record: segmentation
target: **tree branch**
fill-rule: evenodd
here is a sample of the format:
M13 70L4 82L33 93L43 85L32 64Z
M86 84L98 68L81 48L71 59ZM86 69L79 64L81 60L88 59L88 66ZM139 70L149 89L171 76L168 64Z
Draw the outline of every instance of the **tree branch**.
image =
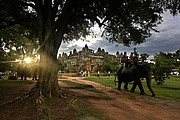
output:
M12 21L1 19L0 20L3 24L4 21L5 24L4 25L0 25L0 30L4 29L8 27L10 27L16 24L22 25L28 27L32 27L30 25L32 24L28 24L32 21L32 18L31 21L28 19L19 19L15 21ZM29 21L30 21L30 22L26 22Z
M17 23L11 23L7 25L0 25L0 30L2 30L12 26L16 24Z
M20 1L20 4L24 6L29 6L35 9L35 4L34 4L31 2L27 3L29 2L26 2Z

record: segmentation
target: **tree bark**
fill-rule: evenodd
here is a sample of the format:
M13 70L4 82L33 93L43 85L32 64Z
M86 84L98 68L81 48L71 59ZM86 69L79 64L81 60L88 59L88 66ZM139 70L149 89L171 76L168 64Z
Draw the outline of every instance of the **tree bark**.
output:
M39 70L39 78L37 82L36 86L38 89L39 94L44 96L46 97L50 97L56 95L58 95L59 91L59 88L57 76L58 72L57 61L57 54L58 48L54 47L53 41L55 41L50 37L41 49L40 55Z
M58 71L57 64L57 55L58 49L62 40L62 36L58 42L59 44L56 43L56 39L55 39L57 35L56 34L54 26L54 20L53 11L51 7L51 2L47 0L45 1L44 1L39 0L35 2L36 6L37 6L36 9L38 17L37 19L38 23L38 36L40 44L40 57L39 66L38 79L35 87L34 89L36 94L37 92L39 96L48 97L49 97L60 94L59 93L59 88L57 76Z

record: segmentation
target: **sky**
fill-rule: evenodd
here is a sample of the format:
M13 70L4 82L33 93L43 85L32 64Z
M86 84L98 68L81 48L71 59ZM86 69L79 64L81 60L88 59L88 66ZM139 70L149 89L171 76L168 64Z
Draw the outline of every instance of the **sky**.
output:
M180 14L179 14L176 16L174 16L168 12L167 12L163 14L163 22L156 27L156 29L160 32L150 32L152 33L151 37L147 38L145 42L139 45L131 45L130 47L126 47L120 44L114 43L109 43L109 41L100 37L101 35L102 30L99 29L97 25L93 28L92 29L97 35L97 37L95 38L90 37L92 36L87 36L85 41L79 40L73 40L72 42L68 43L62 43L59 50L59 54L61 54L64 52L68 54L69 54L70 51L73 51L74 47L77 51L81 51L83 47L87 44L89 48L89 49L93 49L96 52L99 47L102 49L103 49L110 54L114 54L115 55L117 51L122 52L127 52L129 55L131 51L132 53L134 48L137 48L138 52L141 53L146 53L152 57L157 53L162 52L176 52L176 50L180 49Z

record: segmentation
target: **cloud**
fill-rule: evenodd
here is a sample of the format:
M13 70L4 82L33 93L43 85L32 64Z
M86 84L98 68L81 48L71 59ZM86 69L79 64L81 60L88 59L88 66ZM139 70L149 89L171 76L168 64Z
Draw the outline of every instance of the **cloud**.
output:
M157 53L161 51L164 52L174 52L178 49L180 48L180 14L176 15L178 16L174 16L172 15L167 12L163 14L163 22L156 27L157 30L161 32L157 33L158 32L152 32L152 36L146 39L146 42L139 45L133 45L130 47L125 47L122 45L121 44L117 45L117 43L111 43L107 40L104 39L100 37L101 35L101 31L97 25L93 28L92 29L96 35L96 37L88 36L87 36L85 41L79 40L77 41L73 40L70 44L64 43L63 42L60 48L59 53L65 52L68 53L74 49L75 48L79 51L87 44L89 48L94 50L95 51L100 47L111 54L116 54L117 51L122 52L126 51L128 53L132 52L135 47L136 47L140 54L141 53L146 53L150 55L155 55L155 53Z

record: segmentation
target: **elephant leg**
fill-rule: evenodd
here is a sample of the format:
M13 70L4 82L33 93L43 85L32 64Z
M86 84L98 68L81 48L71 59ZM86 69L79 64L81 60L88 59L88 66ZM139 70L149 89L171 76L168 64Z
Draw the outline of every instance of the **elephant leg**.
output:
M131 89L131 92L134 92L137 85L137 81L134 81L133 85Z
M124 89L127 90L128 90L128 82L125 82Z
M155 97L155 94L151 86L151 76L148 78L147 76L146 80L148 88L152 94L153 97Z
M141 80L138 80L138 86L140 90L140 93L141 95L145 95L146 93L144 91Z
M121 87L122 81L118 81L118 90L121 90Z

